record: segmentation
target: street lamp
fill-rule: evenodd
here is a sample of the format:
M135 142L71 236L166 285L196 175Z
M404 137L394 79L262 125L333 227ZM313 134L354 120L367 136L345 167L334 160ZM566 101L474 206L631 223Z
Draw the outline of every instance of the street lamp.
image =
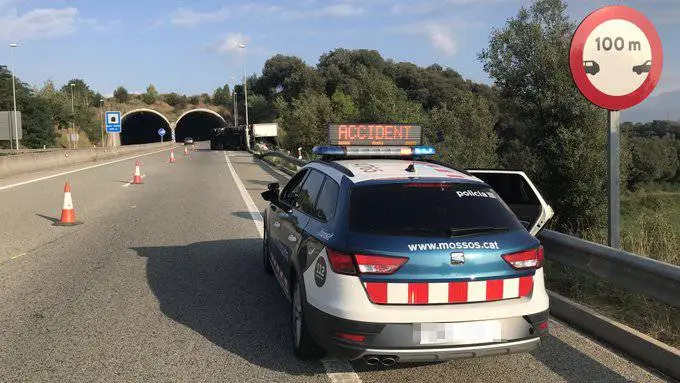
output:
M19 46L15 43L8 44L11 52L12 70L12 82L14 110L14 133L17 152L19 150L18 131L18 126L17 111L16 100L15 77L14 59L13 48L17 48ZM10 141L10 148L11 146L11 139Z
M101 146L104 147L104 130L103 111L103 107L104 99L100 99L100 113L101 133Z
M248 131L249 124L248 117L248 104L247 87L246 66L246 57L244 54L244 82L245 104L245 115L246 131ZM245 49L246 45L242 43L240 43L239 45L238 43L238 48Z
M75 121L74 102L74 89L75 85L74 83L70 83L71 94L72 96L72 135L71 139L75 137ZM73 147L75 150L76 146L76 143L73 139Z
M234 114L233 112L234 122L234 128L238 130L238 122L237 115L238 117L237 103L236 92L235 87L237 82L237 78L231 77L231 79L233 83L232 92L232 96L234 103L234 108L233 106Z

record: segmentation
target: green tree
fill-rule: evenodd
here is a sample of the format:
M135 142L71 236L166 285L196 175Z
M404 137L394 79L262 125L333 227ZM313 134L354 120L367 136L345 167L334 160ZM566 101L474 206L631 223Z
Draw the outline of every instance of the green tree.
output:
M279 113L279 117L278 121L283 132L283 136L280 140L283 147L296 154L298 147L302 147L304 152L309 153L314 146L326 141L327 124L333 121L333 110L330 99L323 94L312 92L306 92L299 99L295 99L292 103L287 103L282 96L275 101L275 106Z
M421 105L416 102L409 101L405 92L397 87L395 83L388 77L374 70L370 69L362 68L358 77L362 86L358 91L358 95L356 99L356 103L359 107L359 118L362 122L385 123L416 123L421 122L425 119Z
M54 127L53 119L50 113L51 108L48 100L40 97L32 97L28 101L22 114L23 124L23 136L20 143L27 148L33 148L52 147L55 145L56 133Z
M520 141L527 156L536 163L531 175L556 211L555 221L559 228L578 232L585 229L603 225L606 208L605 116L603 111L593 106L578 92L571 79L568 60L571 37L576 26L567 18L565 3L561 0L536 0L529 9L522 7L517 16L509 19L504 27L491 33L489 48L479 54L485 70L494 80L504 101L504 114L511 115L516 123L507 125L508 132L504 132L505 144L514 140Z
M274 120L275 116L275 111L270 106L264 96L257 94L249 95L248 103L249 113L249 123L257 123L270 122Z
M667 138L652 137L654 138L635 138L631 139L632 160L632 167L630 173L629 184L632 188L639 184L651 182L667 182L674 179L680 165L679 163L675 140Z
M333 94L331 98L333 113L336 119L336 122L353 122L357 120L359 115L359 112L351 97L345 94L342 90L338 89Z
M158 92L156 88L153 84L150 84L147 88L145 93L143 94L142 95L142 101L148 105L152 105L153 104L158 100Z
M173 92L163 96L165 102L169 105L175 108L180 109L185 108L187 104L187 98L185 95L181 95L175 92Z
M201 101L201 100L200 96L196 95L195 95L188 97L188 103L194 105L194 106L198 105Z
M127 90L127 89L122 86L120 86L114 91L113 96L116 101L120 103L125 103L129 101L130 96Z
M249 86L252 82L252 87L249 88L262 95L268 100L271 101L280 96L289 102L298 97L304 92L308 91L321 92L323 89L323 80L315 70L307 65L302 59L294 56L286 56L278 54L272 57L265 62L262 74L263 75L253 81L249 81Z
M229 84L225 84L224 86L218 88L214 91L212 99L212 103L215 105L229 107L233 107L233 101L231 96Z
M445 162L467 168L483 168L494 167L497 163L496 151L498 142L494 129L494 117L486 100L469 92L463 92L458 100L450 106L436 107L430 111L425 130L426 140L434 145L437 150L437 157ZM438 142L439 135L443 138L443 142Z

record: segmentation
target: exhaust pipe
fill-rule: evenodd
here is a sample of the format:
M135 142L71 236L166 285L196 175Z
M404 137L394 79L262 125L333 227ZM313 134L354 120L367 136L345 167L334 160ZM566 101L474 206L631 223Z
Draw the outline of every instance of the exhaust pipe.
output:
M380 360L379 359L377 356L368 356L364 358L366 364L369 365L374 365L378 364Z
M395 358L390 356L385 356L387 357L383 357L381 360L382 365L388 367L394 366L396 364L396 360Z

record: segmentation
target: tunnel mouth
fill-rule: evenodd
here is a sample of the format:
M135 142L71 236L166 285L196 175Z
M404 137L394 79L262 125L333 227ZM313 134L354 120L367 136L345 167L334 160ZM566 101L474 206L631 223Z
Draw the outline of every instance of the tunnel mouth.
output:
M158 133L159 129L163 128L166 132L163 137L163 141L167 141L171 140L171 129L169 121L165 117L159 113L151 110L135 110L125 114L121 119L122 128L120 133L121 145L126 145L143 144L161 142L161 137Z
M176 140L178 142L182 142L187 137L193 138L195 142L210 140L211 134L214 130L225 127L226 123L223 117L211 110L205 109L197 109L195 110L191 110L183 114L177 121L175 130Z

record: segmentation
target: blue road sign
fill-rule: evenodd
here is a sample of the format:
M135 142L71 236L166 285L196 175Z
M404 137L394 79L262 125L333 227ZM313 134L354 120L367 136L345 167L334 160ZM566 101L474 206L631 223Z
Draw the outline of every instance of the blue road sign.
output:
M105 117L106 129L107 133L120 133L122 129L121 118L121 112L117 111L108 111L105 113Z
M162 137L162 135L163 137L166 133L165 129L161 128L158 131L158 135Z

